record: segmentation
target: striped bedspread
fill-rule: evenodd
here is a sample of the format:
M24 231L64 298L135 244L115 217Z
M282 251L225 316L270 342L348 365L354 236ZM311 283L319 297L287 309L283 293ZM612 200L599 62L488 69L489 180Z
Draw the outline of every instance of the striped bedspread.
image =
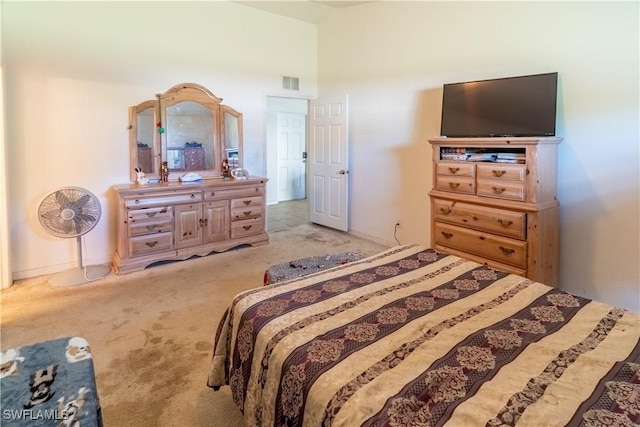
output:
M228 384L248 426L490 426L509 425L528 426L595 425L630 426L640 422L640 315L571 294L421 246L400 246L374 256L304 278L247 291L234 298L218 328L208 385L215 388Z

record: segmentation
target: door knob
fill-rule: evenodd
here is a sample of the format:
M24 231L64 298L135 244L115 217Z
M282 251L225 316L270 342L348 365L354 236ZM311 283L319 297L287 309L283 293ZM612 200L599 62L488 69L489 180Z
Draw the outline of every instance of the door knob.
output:
M348 173L348 172L343 169L343 170L338 171L337 174L342 175L344 175Z

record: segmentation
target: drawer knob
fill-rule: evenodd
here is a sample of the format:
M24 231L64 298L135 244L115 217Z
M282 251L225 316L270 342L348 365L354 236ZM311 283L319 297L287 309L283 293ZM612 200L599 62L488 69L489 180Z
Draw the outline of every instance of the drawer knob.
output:
M456 189L458 188L460 184L459 183L451 182L450 181L449 186L452 189Z
M134 203L136 204L140 204L140 200L138 199L136 199Z
M252 227L252 225L247 225L249 226L243 226L243 229L247 231L251 229Z
M498 219L497 221L502 227L506 228L512 225L513 223L514 222L510 220Z
M204 218L206 219L199 219L199 223L200 227L207 227L208 223L208 218Z
M440 210L443 215L447 215L451 213L451 209L448 207L444 207L440 208Z
M504 255L508 256L514 253L515 251L516 250L512 248L508 248L503 246L499 246L499 248Z
M215 192L211 192L210 195L211 196L215 196Z
M196 198L195 194L193 194L189 197L192 199L195 199Z
M492 172L493 176L498 177L504 176L503 175L507 172L504 170L492 170Z
M442 231L441 233L444 238L446 239L450 239L453 235L453 234L448 232Z
M507 190L503 187L499 187L493 186L492 189L495 194L500 194Z
M449 167L448 169L451 174L455 174L461 169L458 167Z
M154 241L152 242L146 242L145 245L151 248L152 248L158 244L158 241Z
M251 200L245 200L243 202L245 205L249 205L251 202Z

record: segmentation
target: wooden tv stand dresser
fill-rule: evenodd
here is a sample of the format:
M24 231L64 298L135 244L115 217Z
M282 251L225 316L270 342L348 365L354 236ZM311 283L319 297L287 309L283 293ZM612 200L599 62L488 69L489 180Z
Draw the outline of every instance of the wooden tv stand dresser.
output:
M222 179L211 179L190 183L175 182L143 185L134 184L118 185L113 187L118 196L117 247L113 265L118 274L141 270L158 261L183 260L195 255L203 256L214 251L224 251L243 244L256 245L269 243L265 225L265 189L267 178L251 178L238 180Z
M558 223L559 203L557 199L557 150L562 138L552 137L432 138L434 185L429 194L431 199L431 238L433 247L473 260L494 268L521 275L551 286L558 286Z

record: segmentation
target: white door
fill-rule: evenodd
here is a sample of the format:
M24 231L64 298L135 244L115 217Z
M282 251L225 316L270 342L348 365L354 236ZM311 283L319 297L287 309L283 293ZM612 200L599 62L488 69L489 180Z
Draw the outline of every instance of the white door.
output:
M344 99L319 99L311 102L310 107L309 142L310 206L310 221L322 225L344 231L348 231L348 98L345 94Z
M296 113L289 113L279 112L277 118L278 182L278 201L282 201L302 199L306 197L305 191L306 181L306 161L305 157L306 145L306 123L304 114Z

